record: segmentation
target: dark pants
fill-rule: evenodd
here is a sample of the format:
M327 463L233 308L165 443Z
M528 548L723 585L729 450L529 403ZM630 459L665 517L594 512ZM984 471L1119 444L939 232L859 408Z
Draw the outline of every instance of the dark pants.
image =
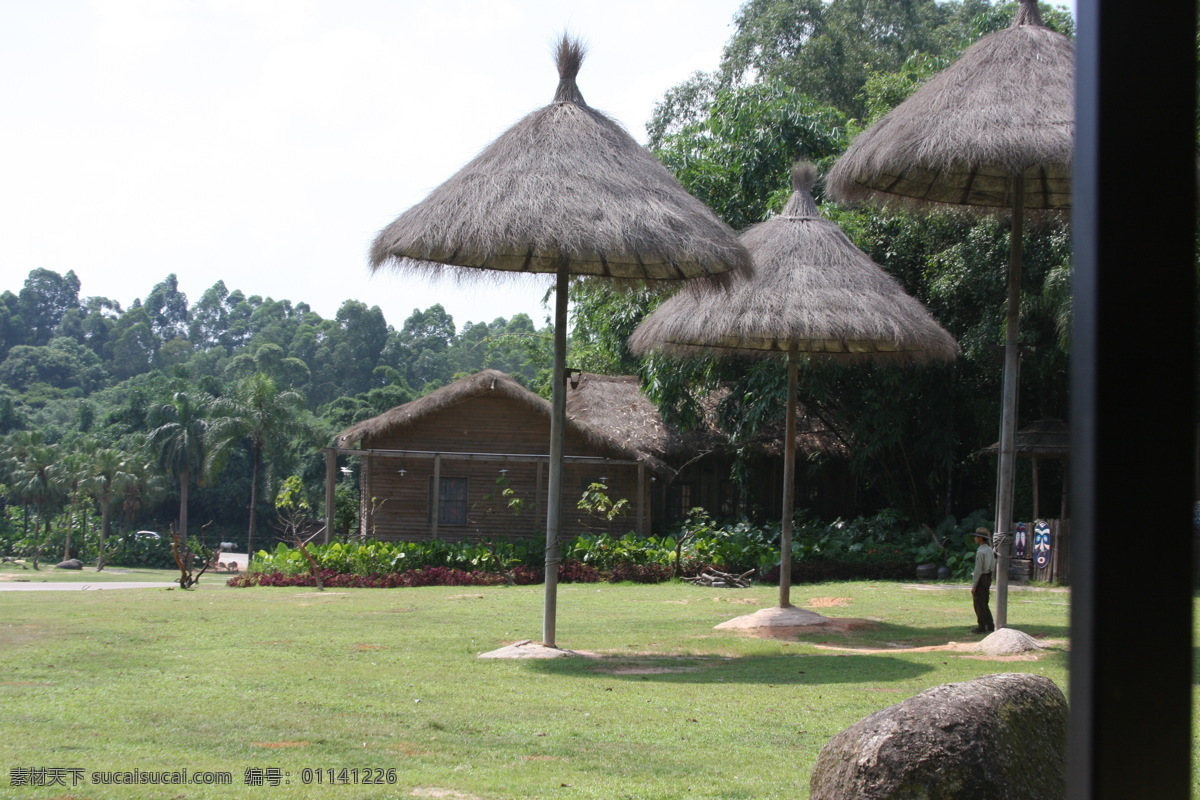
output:
M980 578L973 595L973 603L978 627L986 631L993 631L995 626L992 613L989 606L991 579L991 573L985 573Z

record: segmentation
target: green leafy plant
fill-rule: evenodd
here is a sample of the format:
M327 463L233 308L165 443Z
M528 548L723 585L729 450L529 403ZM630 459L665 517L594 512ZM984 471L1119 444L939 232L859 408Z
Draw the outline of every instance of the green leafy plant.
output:
M591 482L577 503L579 509L606 521L611 522L626 511L628 505L628 499L624 498L614 501L607 494L608 486L600 482Z

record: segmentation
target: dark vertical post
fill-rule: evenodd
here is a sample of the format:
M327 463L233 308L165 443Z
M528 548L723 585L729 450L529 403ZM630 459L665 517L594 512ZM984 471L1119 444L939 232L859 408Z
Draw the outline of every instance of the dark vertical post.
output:
M322 543L329 544L334 523L336 503L336 470L337 452L332 448L325 449L326 463L325 494L325 529Z
M433 460L433 473L430 496L431 516L431 526L430 531L431 539L437 540L439 536L440 507L441 453L436 453Z
M640 536L647 536L649 533L647 522L647 507L646 470L645 463L639 461L637 468L637 531Z
M1130 3L1125 0L1078 0L1077 135L1073 216L1075 252L1071 397L1073 502L1070 721L1068 792L1069 800L1114 800L1135 797L1184 800L1190 796L1192 661L1192 533L1195 342L1195 3ZM1129 547L1146 548L1155 578L1138 582L1136 602L1119 588L1131 581Z

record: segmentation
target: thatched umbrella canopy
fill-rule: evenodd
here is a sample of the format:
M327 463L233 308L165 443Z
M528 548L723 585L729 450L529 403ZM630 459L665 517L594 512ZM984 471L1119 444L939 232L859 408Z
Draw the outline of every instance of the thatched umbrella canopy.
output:
M821 216L811 192L816 176L815 166L806 163L792 168L793 194L780 215L747 230L740 238L756 262L754 275L734 274L727 291L683 291L673 296L642 322L629 341L633 351L640 354L655 350L681 355L717 353L756 356L786 352L788 363L788 398L785 433L784 502L782 510L780 608L790 608L791 525L793 514L797 364L800 357L879 362L953 360L958 350L956 343L919 302L907 294L899 283L852 243L837 225Z
M579 42L563 37L556 54L560 80L553 103L520 119L467 165L379 233L371 249L371 265L438 273L447 267L557 274L565 263L568 274L659 280L718 275L749 261L734 235L704 204L686 192L665 167L631 137L619 123L587 105L575 81L585 53Z
M441 186L379 233L371 249L371 267L438 273L448 266L463 275L467 268L556 274L555 357L547 518L546 593L542 643L554 648L565 398L564 386L568 278L573 274L656 280L712 276L749 266L749 257L734 235L709 209L686 192L667 170L614 121L587 105L575 81L585 53L580 43L563 36L555 55L560 78L553 102L520 120Z
M1043 26L1035 0L1022 0L1012 26L976 41L961 57L855 139L831 171L827 182L832 195L845 201L866 200L912 205L949 204L993 208L1013 208L1018 178L1024 183L1024 209L1069 209L1074 131L1074 45L1068 38Z
M1054 459L1063 461L1064 474L1060 508L1060 514L1065 517L1068 512L1068 480L1066 474L1071 449L1070 444L1069 427L1064 421L1057 419L1041 419L1030 423L1016 433L1014 439L1014 452L1016 456L1030 459L1032 475L1032 515L1035 520L1040 518L1040 496L1039 463L1040 459ZM977 451L981 454L998 455L1002 449L999 441Z
M1006 535L1012 528L1014 449L1017 411L1019 308L1022 255L1022 218L1027 208L1050 212L1069 209L1074 131L1074 45L1069 39L1043 26L1035 0L1022 0L1012 26L976 41L960 58L857 138L831 171L829 185L834 198L927 206L940 204L1012 210L1008 280L1006 334L996 512L996 535ZM1007 620L1007 546L1002 538L997 583L997 624L1003 628Z

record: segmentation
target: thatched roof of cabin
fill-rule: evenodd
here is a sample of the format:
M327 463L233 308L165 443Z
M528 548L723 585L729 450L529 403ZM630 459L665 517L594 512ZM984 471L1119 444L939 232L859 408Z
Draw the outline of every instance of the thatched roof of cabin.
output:
M897 281L857 248L834 222L821 217L811 192L817 169L807 163L793 168L794 192L780 215L747 230L741 238L756 262L754 275L735 273L726 290L707 291L689 286L669 299L645 319L630 338L631 349L640 355L656 349L679 355L703 355L713 351L749 355L787 352L791 344L808 357L871 361L910 361L953 360L958 348L953 338L937 323L921 303L906 293Z
M705 452L718 449L728 442L711 426L701 427L688 432L682 432L667 426L654 403L641 392L635 376L608 376L583 372L570 381L566 400L568 418L585 422L592 428L638 452L663 461L682 461Z
M1056 419L1040 419L1015 432L1015 451L1018 456L1037 458L1068 458L1070 454L1070 442L1069 427L1064 421ZM995 455L1000 451L999 441L979 450L981 454Z
M939 204L1011 208L1011 177L1026 176L1025 207L1030 210L1070 208L1074 125L1074 45L1068 38L1043 26L1035 0L1022 0L1012 27L984 36L953 63L858 137L831 170L828 183L832 195L839 200L870 200L918 205Z
M467 400L488 395L505 397L529 408L534 413L550 419L552 405L543 398L530 391L506 374L497 370L487 369L456 381L416 400L391 409L375 417L357 423L335 436L335 446L350 447L366 439L386 434L395 434L419 425L436 415ZM590 444L616 458L642 460L643 454L583 422L567 418L567 429L579 435ZM661 465L655 464L651 467L661 469Z
M669 475L675 471L668 462L677 466L699 455L728 447L728 439L714 425L717 395L706 401L707 420L697 429L684 433L666 425L654 404L640 391L636 378L629 376L614 377L583 373L573 379L567 395L567 426L595 447L618 458L641 461L654 473ZM395 434L418 426L434 416L470 398L492 395L509 398L548 418L551 404L501 372L489 369L460 379L423 397L347 428L335 437L335 447L351 448L367 439L384 434ZM833 434L818 424L802 424L797 439L800 452L843 453L843 447ZM782 427L764 433L759 445L765 452L776 454L782 451Z
M732 232L708 207L686 192L670 173L617 122L587 105L575 81L585 53L581 44L564 36L555 55L560 77L554 102L520 120L420 203L406 211L377 235L369 257L374 270L388 266L437 274L449 265L462 277L468 268L553 274L564 263L571 274L640 279L680 279L713 275L749 265L749 258Z
M567 412L569 417L648 457L679 466L699 455L730 448L729 438L716 425L717 405L724 394L715 392L702 402L705 416L698 426L688 431L681 431L666 424L654 403L642 392L635 376L611 376L583 373L571 381L567 397ZM797 449L803 453L845 453L844 445L830 430L818 421L805 417L798 426ZM777 455L783 452L783 424L764 431L756 444L764 453Z

